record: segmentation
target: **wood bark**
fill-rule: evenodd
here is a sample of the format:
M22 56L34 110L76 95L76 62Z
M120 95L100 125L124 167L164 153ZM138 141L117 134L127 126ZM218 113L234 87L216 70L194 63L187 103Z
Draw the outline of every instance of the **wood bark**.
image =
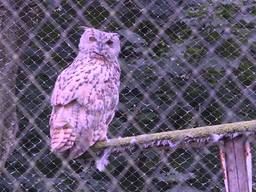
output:
M109 139L108 141L101 141L96 143L93 147L94 150L101 149L112 147L112 148L129 146L132 144L137 144L141 145L145 144L145 145L150 143L154 146L157 146L158 141L171 141L170 145L171 144L175 144L175 146L180 145L186 145L186 144L190 146L194 144L197 145L201 145L207 143L211 144L212 143L218 143L225 136L230 136L247 133L248 134L255 134L256 130L256 120L252 120L250 121L246 121L209 126L200 127L188 129L181 130L171 131L156 133L146 134L135 136L120 138Z
M7 18L10 17L10 10L9 12L1 2L0 4L0 30L1 28L0 37L0 173L5 164L8 157L11 152L13 145L14 147L15 136L17 129L16 104L15 89L15 85L17 68L16 61L17 63L17 58L13 52L16 38L16 28L14 24L9 21L11 20Z

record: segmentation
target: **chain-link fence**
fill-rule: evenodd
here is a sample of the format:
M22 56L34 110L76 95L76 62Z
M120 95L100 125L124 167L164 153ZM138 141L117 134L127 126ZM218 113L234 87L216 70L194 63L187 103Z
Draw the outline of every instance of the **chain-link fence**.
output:
M215 192L224 191L223 175L220 164L218 146L203 146L199 148L188 147L184 148L158 147L146 148L139 146L125 149L110 155L109 159L110 163L105 172L97 172L93 160L97 155L89 156L68 162L59 155L51 153L49 147L49 119L51 108L49 102L52 89L58 74L73 61L78 51L78 41L83 31L79 26L91 26L102 30L118 32L121 36L122 49L120 59L122 74L121 78L120 103L115 117L109 129L108 137L113 138L172 130L176 130L252 119L256 119L256 32L256 3L252 0L245 1L211 0L120 0L87 1L73 0L69 1L53 0L35 1L11 0L0 0L0 22L1 26L0 41L0 101L1 123L0 135L2 160L0 166L0 191L139 191L210 191Z

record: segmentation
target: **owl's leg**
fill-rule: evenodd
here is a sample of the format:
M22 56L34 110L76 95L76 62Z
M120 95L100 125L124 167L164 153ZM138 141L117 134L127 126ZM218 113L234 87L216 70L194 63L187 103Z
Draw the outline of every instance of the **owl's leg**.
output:
M85 140L82 141L81 138L78 142L77 140L74 145L70 150L69 158L72 159L74 159L80 156L87 151L90 146L89 144L88 146L89 141L85 139Z
M99 136L99 140L102 141L108 141L109 140L107 136L108 126L109 125L103 124L100 125Z
M108 127L107 126L103 128L102 134L100 140L103 141L108 141L109 140L107 134L107 129Z
M109 160L108 159L111 153L111 148L108 148L104 149L104 150L103 154L100 155L101 157L95 161L96 165L96 167L100 172L104 171L109 163ZM108 125L104 124L105 125L101 124L101 128L99 133L100 137L99 140L102 141L107 141L108 143L109 138L108 140L107 133Z
M96 165L96 168L101 172L105 170L107 165L109 164L109 160L108 159L111 153L111 149L109 148L108 148L104 150L103 154L100 158L95 161Z
M111 111L111 112L107 114L105 119L105 123L103 123L101 124L102 130L102 136L100 140L105 141L107 141L108 143L109 139L107 135L109 125L113 119L115 114L115 113Z
M105 141L109 140L106 134L108 133L102 129L104 128L100 127L96 130L95 130L93 138L94 143L96 143L98 141Z

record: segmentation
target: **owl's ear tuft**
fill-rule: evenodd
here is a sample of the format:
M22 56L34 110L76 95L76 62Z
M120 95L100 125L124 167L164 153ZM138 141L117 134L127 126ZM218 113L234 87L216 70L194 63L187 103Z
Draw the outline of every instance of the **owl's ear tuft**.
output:
M113 33L113 36L117 36L115 37L120 38L120 35L117 33Z
M79 28L84 30L85 31L92 28L89 27L83 26L81 26L79 27Z

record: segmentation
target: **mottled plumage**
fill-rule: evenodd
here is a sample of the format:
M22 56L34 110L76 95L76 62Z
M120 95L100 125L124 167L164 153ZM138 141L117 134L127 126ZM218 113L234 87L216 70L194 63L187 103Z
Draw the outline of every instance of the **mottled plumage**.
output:
M79 52L72 64L63 71L58 77L54 87L51 100L51 104L53 108L50 120L51 148L53 151L62 152L70 148L70 158L75 158L81 155L92 145L99 140L105 140L108 127L114 116L118 100L119 91L120 67L118 61L118 57L120 50L120 42L117 33L109 33L90 28L86 28L79 42Z

